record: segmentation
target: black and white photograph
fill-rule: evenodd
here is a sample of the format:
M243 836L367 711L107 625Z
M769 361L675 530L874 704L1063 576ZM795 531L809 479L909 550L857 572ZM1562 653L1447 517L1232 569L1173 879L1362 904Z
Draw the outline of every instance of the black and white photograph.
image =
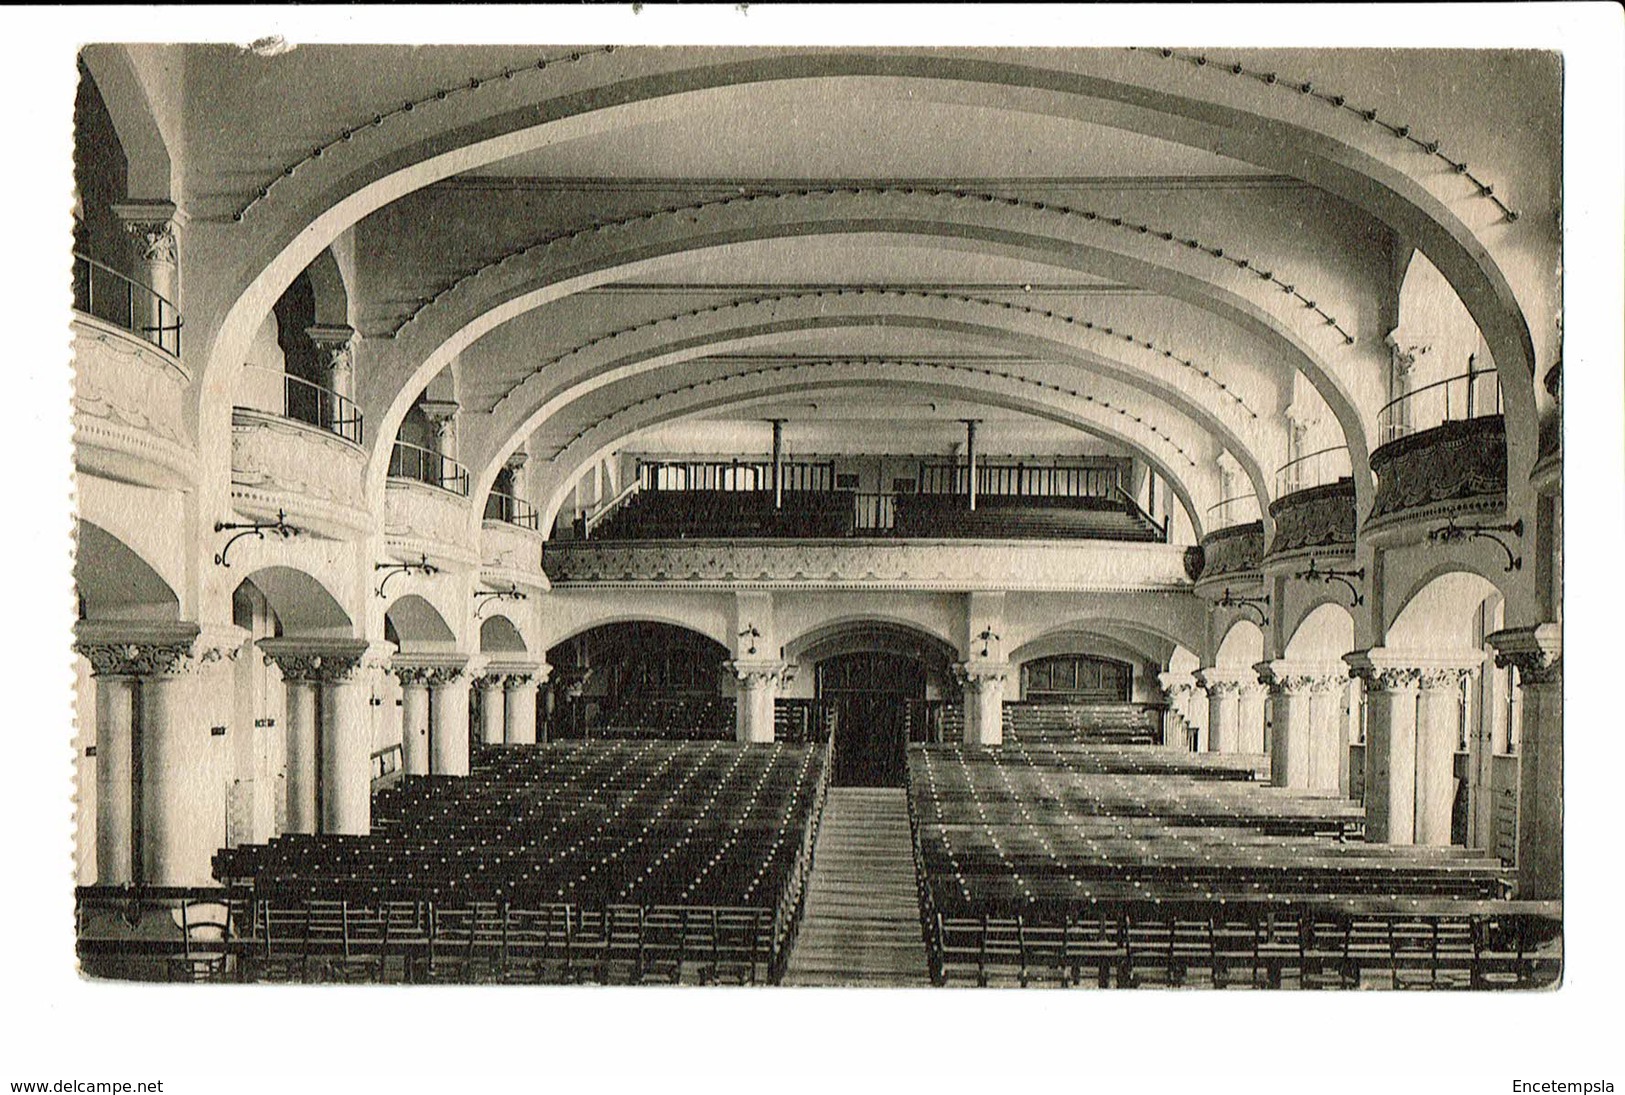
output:
M59 825L47 966L95 1009L204 1014L242 1038L235 1008L362 1010L564 1013L776 1013L789 1046L840 1038L807 1013L944 1015L896 1042L953 1044L960 1008L1004 1022L1038 999L1077 1028L1138 1014L1148 1079L1190 1025L1235 1025L1234 1052L1297 1010L1339 1024L1469 1026L1481 1051L1544 998L1544 1018L1618 967L1570 936L1620 907L1570 884L1618 852L1575 858L1574 818L1609 816L1606 779L1579 801L1563 738L1617 736L1618 704L1565 708L1565 608L1618 581L1620 358L1565 348L1565 326L1618 327L1619 132L1599 130L1604 265L1571 254L1576 60L1537 34L1275 43L1270 12L1247 8L1251 39L1213 10L1145 5L1096 43L1087 6L903 11L914 37L852 19L821 36L817 6L738 5L678 14L634 5L572 15L593 40L528 9L408 9L410 38L380 9L333 10L331 37L282 18L67 25L51 39L60 163L33 276L72 292L46 297L48 405L28 408L71 465L45 476L44 540L43 692L25 730L44 742L34 825ZM1565 495L1611 543L1587 539L1616 568L1565 584ZM428 1027L394 1026L384 1073L452 1048ZM1584 1074L1532 1075L1476 1061L1495 1080L1620 1082L1580 1054ZM1575 4L1576 21L1619 43L1620 15ZM1609 674L1617 633L1569 634ZM1565 491L1565 443L1592 465L1592 485ZM1320 1052L1357 1058L1379 1043L1340 1036ZM1600 423L1564 430L1572 390ZM920 21L960 16L944 45Z

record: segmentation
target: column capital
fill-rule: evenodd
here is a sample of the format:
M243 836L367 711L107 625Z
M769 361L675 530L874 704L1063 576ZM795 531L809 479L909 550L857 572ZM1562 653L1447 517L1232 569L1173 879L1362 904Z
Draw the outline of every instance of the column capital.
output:
M335 684L347 681L367 662L378 663L369 658L373 645L364 640L335 639L327 640L282 638L261 640L258 644L268 665L274 664L280 669L285 680L316 683Z
M194 643L201 632L197 624L176 622L168 623L132 621L80 621L75 627L75 649L90 662L94 676L135 678L177 674L189 671L194 665Z
M1304 693L1322 693L1332 691L1347 682L1349 675L1346 667L1330 663L1308 662L1284 659L1256 663L1254 668L1260 682L1274 694L1298 695Z
M1495 663L1499 668L1516 667L1520 686L1536 686L1562 683L1562 627L1555 623L1544 623L1533 627L1504 629L1490 634L1486 640L1495 650Z
M469 659L466 655L452 654L413 654L405 655L396 653L391 660L390 669L404 685L412 683L434 686L445 685L469 670Z
M113 204L112 211L140 249L144 262L175 264L177 260L176 229L183 218L175 204L168 201L128 201Z
M774 660L741 660L727 661L726 666L734 673L737 680L746 688L754 688L778 683L783 679L787 666L786 662Z
M1461 650L1438 653L1399 650L1377 647L1344 655L1343 659L1350 668L1350 676L1360 679L1372 690L1388 692L1453 687L1464 674L1482 665L1483 657L1481 651Z
M1157 679L1164 692L1170 695L1184 695L1194 692L1198 687L1194 674L1190 673L1162 672L1157 675Z
M435 400L425 399L418 402L419 408L432 423L438 426L455 418L460 408L460 404L453 400Z
M356 335L354 329L346 325L316 325L306 328L306 333L324 359L323 364L330 369L346 369L352 367Z
M979 689L994 684L1004 684L1014 669L1009 662L971 661L952 664L951 670L955 680L964 688Z
M1197 686L1210 695L1239 694L1246 679L1241 670L1219 667L1204 667L1195 672L1193 678Z

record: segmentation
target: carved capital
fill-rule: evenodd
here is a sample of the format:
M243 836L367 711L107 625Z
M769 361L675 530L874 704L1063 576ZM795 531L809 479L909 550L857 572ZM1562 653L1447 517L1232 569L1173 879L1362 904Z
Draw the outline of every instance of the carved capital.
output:
M1242 690L1243 678L1238 671L1213 667L1199 669L1193 676L1198 687L1210 696L1223 695L1239 695Z
M1179 673L1165 672L1158 674L1158 681L1164 692L1171 698L1178 700L1182 700L1192 695L1198 687L1194 675L1187 673Z
M285 681L336 684L348 681L368 658L369 644L362 640L334 640L318 643L285 638L261 640L259 644L267 665L277 665Z
M1012 667L1008 662L975 661L955 664L951 667L954 678L967 691L978 691L990 687L1002 687L1011 675Z
M782 681L787 663L774 661L745 661L737 660L726 663L742 686L747 689L752 689L775 685Z
M320 355L322 363L331 374L349 373L353 365L355 331L347 326L318 325L307 328L306 332Z
M76 627L75 649L91 663L93 675L111 677L152 677L183 674L192 670L198 664L193 648L200 632L196 624L82 621ZM220 650L211 646L207 651L214 661L221 656Z
M1562 639L1560 625L1548 623L1533 627L1500 630L1488 636L1487 641L1495 650L1495 664L1502 668L1516 666L1520 687L1560 685L1562 681Z
M1259 680L1273 694L1294 696L1304 694L1332 692L1348 681L1347 671L1340 667L1281 660L1271 662L1261 662L1254 667Z
M427 667L412 665L393 665L390 670L400 683L403 688L414 686L428 687L429 682L428 671Z
M1470 670L1459 666L1435 666L1431 667L1418 667L1418 684L1421 689L1429 691L1458 689Z
M162 264L173 265L177 264L176 207L170 202L129 202L114 204L113 211L135 243L141 260L150 265Z

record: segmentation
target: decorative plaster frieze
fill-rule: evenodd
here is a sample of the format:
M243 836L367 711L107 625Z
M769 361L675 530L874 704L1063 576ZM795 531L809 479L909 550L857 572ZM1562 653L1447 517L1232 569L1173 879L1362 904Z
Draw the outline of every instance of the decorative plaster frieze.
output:
M1177 546L1079 542L1067 543L1015 541L843 541L744 542L708 541L587 542L548 543L543 562L553 586L590 585L596 588L636 587L653 584L665 587L745 589L852 589L969 591L996 587L1011 591L1183 591L1191 588L1182 566L1183 549Z

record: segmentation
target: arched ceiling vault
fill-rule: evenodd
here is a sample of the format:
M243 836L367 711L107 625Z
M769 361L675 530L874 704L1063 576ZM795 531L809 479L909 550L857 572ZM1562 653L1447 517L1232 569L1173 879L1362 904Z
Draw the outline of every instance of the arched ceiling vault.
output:
M722 408L746 410L751 403L778 399L790 394L845 389L873 391L882 384L893 391L940 396L1029 414L1131 447L1170 484L1200 536L1205 508L1199 503L1217 500L1216 473L1206 464L1176 466L1166 454L1141 445L1117 423L1118 416L1084 402L1026 390L1017 382L957 375L954 369L898 362L812 362L753 370L739 376L713 363L677 390L651 390L646 397L615 415L607 415L552 453L538 453L548 469L537 484L544 528L550 526L581 470L617 449L636 433L671 422L703 416Z
M975 102L1029 115L1079 119L1215 152L1257 167L1288 173L1355 204L1415 244L1448 277L1484 334L1505 383L1511 448L1526 450L1534 432L1534 346L1519 303L1491 252L1444 199L1396 164L1399 154L1373 154L1360 139L1342 138L1278 116L1272 105L1240 110L1219 96L1194 98L1160 87L1141 61L1115 51L1069 55L1053 69L958 53L804 51L761 54L744 53L708 65L685 55L659 58L646 53L603 65L604 82L525 102L494 98L484 110L470 98L440 113L441 127L395 126L386 138L360 142L362 159L335 143L340 154L318 160L307 152L281 177L275 197L265 188L258 208L242 207L229 227L197 233L197 251L221 272L203 288L205 316L224 315L218 328L202 330L210 382L201 385L205 429L223 418L233 387L217 375L237 368L268 304L330 240L370 212L424 185L568 136L667 116L712 89L785 80L865 77L905 81L912 93L941 102ZM1239 268L1214 283L1252 284L1263 280Z

